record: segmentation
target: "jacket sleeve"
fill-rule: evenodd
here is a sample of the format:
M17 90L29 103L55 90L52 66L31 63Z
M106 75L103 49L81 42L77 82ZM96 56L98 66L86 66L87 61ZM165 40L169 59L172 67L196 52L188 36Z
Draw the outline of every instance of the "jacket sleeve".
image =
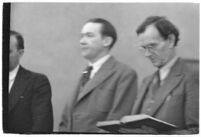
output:
M46 76L42 75L38 75L35 80L34 82L35 82L33 86L34 90L34 91L32 99L31 111L32 115L33 125L31 131L32 132L43 132L48 133L53 131L53 113L51 99L51 87L49 82Z
M129 115L131 112L132 107L134 102L136 98L137 92L137 75L135 71L133 70L126 73L123 73L120 77L118 82L117 85L114 97L114 99L112 107L108 115L107 120L114 120L119 119L123 116L125 115Z
M72 106L74 106L67 101L66 106L65 104L64 110L61 117L61 123L60 121L59 125L58 129L59 127L59 132L71 132L71 116ZM72 98L76 98L77 97L77 91L79 90L79 86L78 85L80 85L81 79L80 77L79 80L75 90L74 92L76 93Z
M172 131L171 134L198 134L199 132L199 73L194 73L190 75L189 74L187 80L185 82L185 98L184 107L185 127L184 129Z
M69 126L70 125L67 125L71 123L67 120L71 119L67 117L71 114L68 114L68 110L67 112L68 108L68 105L66 104L64 111L63 110L61 121L59 125L59 132L67 132L71 130L69 128L68 130Z

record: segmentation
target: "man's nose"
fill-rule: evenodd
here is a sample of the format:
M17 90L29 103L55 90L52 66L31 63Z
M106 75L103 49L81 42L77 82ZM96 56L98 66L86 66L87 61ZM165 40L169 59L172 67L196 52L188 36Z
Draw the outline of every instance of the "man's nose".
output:
M83 36L80 40L80 44L83 45L86 43L84 38Z
M144 55L146 56L144 57L149 57L151 54L149 50L150 49L145 49Z

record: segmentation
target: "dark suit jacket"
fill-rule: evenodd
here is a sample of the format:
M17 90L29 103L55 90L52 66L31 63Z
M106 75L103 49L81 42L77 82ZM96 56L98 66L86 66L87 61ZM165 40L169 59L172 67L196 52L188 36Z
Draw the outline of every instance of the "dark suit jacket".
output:
M9 114L8 119L8 132L26 133L41 132L39 133L48 132L52 132L53 128L53 116L51 100L51 89L50 84L46 76L42 75L43 74L34 73L25 69L21 67L20 67L12 87L9 95L9 99L8 114Z
M188 67L186 65L181 59L178 59L174 66L172 68L168 76L159 90L159 96L155 97L157 98L151 108L148 114L152 116L170 123L174 124L182 130L174 131L170 131L174 134L183 134L194 133L198 132L199 120L199 73L193 71ZM140 110L148 87L152 80L153 75L150 76L146 78L145 78L139 91L137 99L133 108L132 114L136 114L140 113Z
M74 99L69 108L67 105L63 113L62 121L60 125L59 130L63 132L99 132L99 130L96 126L96 122L100 121L118 119L120 119L122 116L130 114L133 102L134 102L137 92L137 77L136 72L129 67L121 63L114 59L114 57L110 57L103 65L93 78L87 83L80 94L78 96L79 87L79 83L74 93L75 94Z

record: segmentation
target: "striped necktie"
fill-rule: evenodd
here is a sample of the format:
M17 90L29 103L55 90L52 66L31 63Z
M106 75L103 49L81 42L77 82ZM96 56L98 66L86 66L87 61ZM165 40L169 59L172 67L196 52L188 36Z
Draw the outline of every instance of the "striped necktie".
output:
M89 81L91 72L93 68L92 66L87 66L87 67L83 73L82 78L82 86L86 86L84 85Z
M157 70L154 75L152 83L150 86L150 90L152 91L152 95L155 96L159 87L160 87L160 75L159 70Z

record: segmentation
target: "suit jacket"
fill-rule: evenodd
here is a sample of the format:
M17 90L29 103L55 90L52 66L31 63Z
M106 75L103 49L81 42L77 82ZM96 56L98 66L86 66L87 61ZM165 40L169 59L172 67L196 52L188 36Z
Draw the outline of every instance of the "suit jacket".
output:
M8 114L8 128L7 132L27 133L40 132L40 133L47 132L52 132L53 128L53 116L51 100L51 89L50 84L46 76L41 74L35 73L27 70L20 66L19 70L17 74L9 95Z
M75 91L74 90L75 97L74 95L74 100L68 108L68 104L64 111L61 124L60 125L59 130L63 132L99 132L100 130L96 127L96 123L99 121L119 119L123 116L131 113L132 106L136 96L137 92L137 77L136 72L129 67L117 61L114 57L110 57L103 65L93 78L85 85L81 93L78 95L81 79Z
M186 65L183 60L179 59L178 59L170 71L169 75L168 76L165 80L163 85L162 85L159 90L160 94L156 95L156 99L152 106L151 106L150 110L147 114L157 118L176 125L179 128L183 130L172 131L169 133L178 134L198 133L199 119L199 73L195 72L194 72L188 67ZM147 89L152 81L153 75L150 76L146 78L145 78L140 89L138 93L138 96L132 111L132 114L137 114L139 113L147 91Z

